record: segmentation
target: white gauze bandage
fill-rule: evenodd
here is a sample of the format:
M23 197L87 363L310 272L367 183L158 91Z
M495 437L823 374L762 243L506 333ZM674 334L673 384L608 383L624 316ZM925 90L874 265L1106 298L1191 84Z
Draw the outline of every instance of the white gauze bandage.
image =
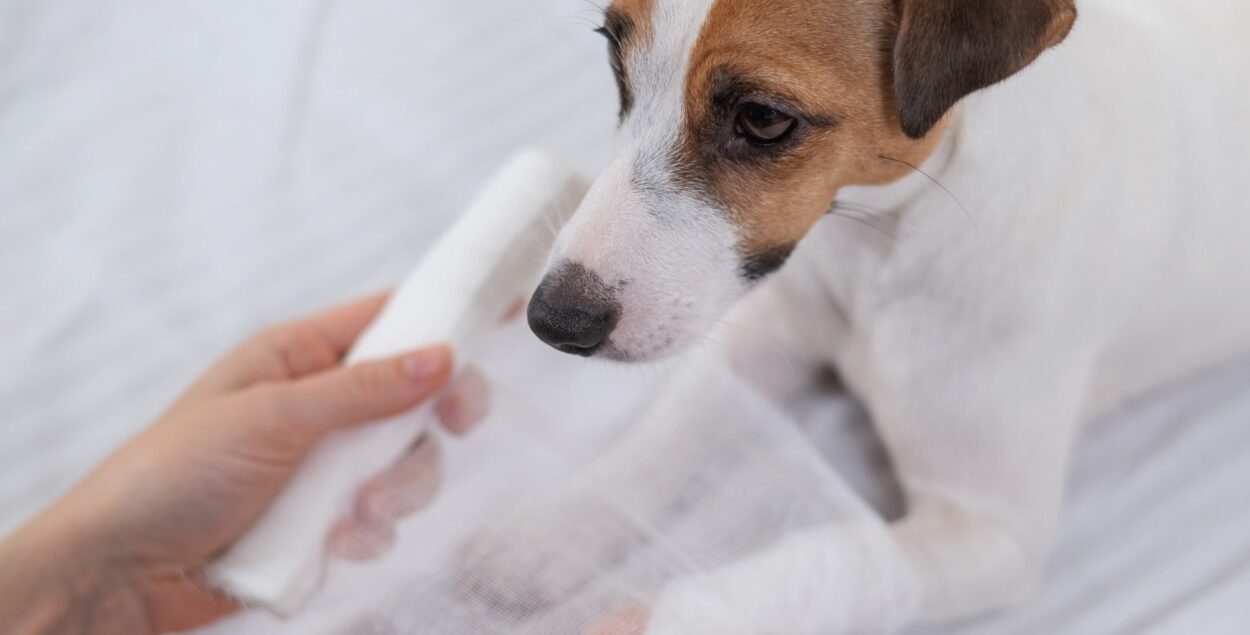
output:
M584 195L587 187L577 176L541 154L530 152L518 155L503 168L452 229L434 247L400 287L348 356L347 364L379 358L444 340L455 345L473 342L537 281L556 233ZM297 611L321 582L325 536L335 520L348 511L358 488L371 476L396 461L417 436L432 426L434 399L427 406L378 424L338 433L325 441L309 456L293 480L249 532L207 570L209 580L237 596L285 615Z

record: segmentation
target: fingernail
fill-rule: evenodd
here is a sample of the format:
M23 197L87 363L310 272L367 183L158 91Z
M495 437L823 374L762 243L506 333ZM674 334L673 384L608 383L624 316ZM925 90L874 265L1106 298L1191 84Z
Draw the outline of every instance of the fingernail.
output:
M410 380L417 382L424 382L441 373L450 365L451 351L447 345L440 345L410 354L402 360L402 367L405 374Z

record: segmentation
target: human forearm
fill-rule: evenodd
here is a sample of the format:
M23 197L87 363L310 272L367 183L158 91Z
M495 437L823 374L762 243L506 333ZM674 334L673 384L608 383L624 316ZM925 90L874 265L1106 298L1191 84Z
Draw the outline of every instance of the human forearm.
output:
M84 522L53 508L0 543L0 621L18 635L104 635L142 633L147 632L144 606L123 566L104 550L101 543L84 532Z

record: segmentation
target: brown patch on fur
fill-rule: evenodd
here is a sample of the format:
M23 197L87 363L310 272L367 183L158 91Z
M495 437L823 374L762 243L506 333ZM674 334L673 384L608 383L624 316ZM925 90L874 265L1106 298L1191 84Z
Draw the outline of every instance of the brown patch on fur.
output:
M614 16L620 19L626 20L632 24L632 33L637 38L634 42L634 46L650 41L654 32L654 26L653 13L655 0L613 0L605 14L610 18Z
M914 138L922 137L964 96L1010 77L1030 64L1045 50L1063 42L1078 16L1074 0L905 0L902 7L900 28L895 51L895 86L903 128Z
M846 185L887 183L906 175L908 167L879 159L883 154L919 165L933 149L939 135L920 143L907 138L899 126L890 88L895 17L889 0L846 0L837 2L801 0L716 0L693 51L685 95L687 119L682 147L678 151L678 173L688 181L695 181L729 211L744 237L740 249L747 261L797 242L828 210L838 190ZM743 101L758 101L804 115L813 125L802 124L791 139L775 147L751 147L733 136L726 123Z
M678 177L728 209L743 238L739 249L748 265L795 243L829 210L838 190L845 186L885 184L901 178L928 158L945 131L948 111L966 94L1008 77L1031 63L1041 52L1065 38L1076 15L1071 0L716 0L695 45L686 82L684 139L672 156ZM750 100L783 109L805 120L789 139L774 146L751 146L733 134L733 117L739 105Z

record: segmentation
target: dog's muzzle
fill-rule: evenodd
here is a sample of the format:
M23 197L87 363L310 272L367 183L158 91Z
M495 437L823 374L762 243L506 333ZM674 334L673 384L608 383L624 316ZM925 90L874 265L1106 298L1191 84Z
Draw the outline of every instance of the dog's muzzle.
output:
M583 356L591 356L608 344L610 336L620 319L621 307L614 290L605 283L600 276L578 263L565 261L553 268L545 277L531 299L528 309L528 322L532 330L541 340L562 352Z

